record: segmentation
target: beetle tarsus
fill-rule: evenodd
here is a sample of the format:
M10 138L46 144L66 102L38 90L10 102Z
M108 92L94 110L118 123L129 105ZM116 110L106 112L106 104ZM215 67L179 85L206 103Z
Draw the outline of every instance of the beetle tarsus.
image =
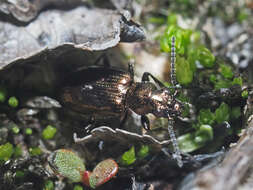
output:
M84 129L87 134L91 133L90 132L93 128L93 124L88 124L90 125L87 125Z

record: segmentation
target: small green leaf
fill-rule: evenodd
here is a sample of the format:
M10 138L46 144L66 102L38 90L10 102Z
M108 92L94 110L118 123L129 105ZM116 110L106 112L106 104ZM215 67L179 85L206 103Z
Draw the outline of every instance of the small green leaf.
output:
M184 54L185 48L183 44L184 40L183 42L184 34L183 29L180 28L174 25L170 25L166 30L165 33L162 38L163 40L163 42L161 44L160 42L161 50L165 52L170 52L171 50L171 39L173 35L176 38L175 45L175 46L177 54ZM167 43L165 46L165 42ZM166 39L163 39L164 38Z
M194 45L189 45L188 48L187 59L190 64L190 68L195 74L196 69L197 69L196 65L197 57L197 52Z
M14 134L18 134L20 131L19 127L15 125L12 129L12 131Z
M83 187L79 185L75 185L73 190L83 190Z
M174 13L170 13L168 17L167 18L167 24L170 25L177 25L177 15Z
M241 77L237 77L233 79L232 84L232 85L236 85L237 84L241 86L242 86L243 82Z
M213 140L213 130L211 126L209 125L201 125L197 132L196 131L195 138L195 140L198 140L195 142L200 143L205 143L205 142ZM201 139L201 141L199 140L199 139ZM197 138L200 138L198 139L196 139Z
M179 147L182 152L184 152L188 153L197 150L205 145L205 143L213 139L213 131L211 126L209 125L201 125L197 131L195 132L185 134L177 138L179 146Z
M161 37L160 42L160 46L162 51L165 52L170 52L171 50L170 51L169 38L168 37L164 35L164 36Z
M207 68L210 68L214 66L215 60L215 56L206 48L202 46L200 46L199 48L198 46L197 53L197 58L201 65L202 65Z
M223 88L230 88L232 83L230 82L232 81L224 80L218 80L215 84L215 89L217 90Z
M17 98L15 97L10 97L8 101L9 106L14 107L12 108L16 108L17 107L19 103Z
M43 190L54 190L54 185L53 181L49 180L48 179L45 183Z
M229 119L229 108L227 104L223 102L215 111L215 119L219 124L225 121L228 121Z
M206 124L211 125L213 124L215 119L215 115L209 110L211 109L201 109L199 112L198 116L198 120L200 124Z
M194 141L195 135L195 133L188 133L183 135L179 137L177 138L179 139L177 139L179 147L181 151L186 153L195 151L196 150L203 146L201 145L200 145Z
M193 71L191 69L190 63L186 60L184 58L178 57L177 59L176 68L177 72L176 73L176 77L177 81L181 84L186 85L191 83L193 79Z
M126 151L122 156L121 159L121 163L124 165L130 165L134 163L136 159L135 154L135 147L133 146L129 149L131 150Z
M232 79L233 75L234 75L232 71L232 68L229 66L224 64L220 64L220 72L224 78L228 79Z
M142 145L139 151L138 150L137 156L141 159L146 158L144 157L148 156L149 152L149 146L145 145Z
M26 128L25 131L26 136L27 135L31 135L33 131L32 130L31 128Z
M64 149L60 149L58 150L53 152L49 157L49 161L50 165L54 171L62 176L67 178L73 182L81 182L82 180L83 175L86 169L82 159L76 154L73 152L69 150Z
M14 152L14 150L13 145L8 142L8 143L1 145L0 146L0 161L5 161L9 160Z
M241 94L242 97L244 98L248 98L248 91L246 90L244 90Z
M50 125L49 125L43 130L42 135L42 136L45 140L52 139L53 138L57 131L58 130L54 127Z
M32 147L34 148L29 148L29 151L32 156L37 156L42 154L42 150L38 147Z

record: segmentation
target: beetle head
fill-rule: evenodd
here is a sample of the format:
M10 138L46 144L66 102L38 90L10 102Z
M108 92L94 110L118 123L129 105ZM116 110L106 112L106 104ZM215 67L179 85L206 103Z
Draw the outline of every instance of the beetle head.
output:
M180 116L183 109L183 105L181 101L177 100L175 97L176 95L171 93L168 88L161 88L163 89L156 90L152 92L151 97L151 104L153 108L152 113L157 117L164 117L166 118L171 117L175 117Z

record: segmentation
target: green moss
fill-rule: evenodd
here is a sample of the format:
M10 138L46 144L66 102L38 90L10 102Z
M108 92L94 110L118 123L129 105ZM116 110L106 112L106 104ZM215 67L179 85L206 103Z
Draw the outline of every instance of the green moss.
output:
M234 74L232 71L232 68L229 66L224 64L220 64L220 72L223 77L227 79L232 79L232 78Z
M15 125L12 129L12 131L14 134L18 134L20 131L19 127Z
M43 130L42 135L42 137L46 140L52 139L55 135L57 131L58 130L54 127L50 125L49 125Z
M0 161L5 161L9 160L14 152L14 150L13 145L8 142L8 143L1 145L0 146Z
M38 147L32 147L34 148L29 148L29 152L31 155L32 156L37 156L42 154L42 150Z
M204 143L208 141L211 141L213 138L213 130L211 126L209 125L201 125L199 129L199 131L198 129L195 135L195 138L194 138L196 141L196 137L201 137L201 140L203 141L198 141L198 143Z
M214 66L215 60L215 56L206 48L202 46L201 46L197 48L196 53L197 54L196 57L199 62L200 62L200 64L207 68L210 68Z
M48 179L45 183L43 190L54 190L54 185L53 181L49 180Z
M135 147L133 146L121 156L121 164L125 165L129 165L133 164L136 160L135 151Z
M207 142L212 140L213 138L213 130L211 126L209 125L201 125L197 131L195 132L185 134L179 137L178 138L179 147L182 152L192 152L204 146Z
M25 131L26 136L27 135L31 135L33 132L31 128L26 128Z
M215 111L215 119L217 123L221 123L225 121L229 121L229 110L230 112L229 107L226 103L223 102Z
M191 68L191 66L189 62L183 58L179 57L178 59L177 57L176 70L177 70L176 74L176 78L179 83L183 85L186 85L191 83L193 79L193 74L194 74Z
M195 138L195 134L193 133L189 133L182 135L177 139L179 147L182 152L186 152L185 153L194 151L200 148L201 146L193 140Z
M138 158L142 159L149 155L149 146L145 145L142 145L140 149L137 154Z
M168 17L167 18L167 24L170 25L177 25L177 15L174 13L170 13Z
M244 90L241 94L242 97L244 98L248 98L248 91L246 90Z
M215 116L211 111L210 109L201 109L199 112L198 116L198 120L200 124L206 124L211 125L213 124L215 120Z
M77 155L73 152L65 149L60 149L51 154L49 158L50 163L51 163L60 175L65 177L72 181L73 182L81 182L82 180L82 176L86 169L82 159Z
M8 101L9 106L15 108L18 106L19 102L17 98L15 97L10 97Z
M225 80L219 79L221 80L218 80L215 84L214 88L217 90L223 88L230 88L231 86L231 81L229 80Z
M79 185L75 185L73 190L83 190L83 187Z
M232 85L237 85L235 84L242 86L243 82L241 77L235 77L232 82Z

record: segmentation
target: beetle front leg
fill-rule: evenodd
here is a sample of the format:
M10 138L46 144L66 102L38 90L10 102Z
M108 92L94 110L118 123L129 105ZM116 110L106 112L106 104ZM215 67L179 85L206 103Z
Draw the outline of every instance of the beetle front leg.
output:
M148 117L146 115L142 115L141 117L141 121L142 125L145 130L150 130L150 123Z
M134 81L134 59L131 59L128 64L128 71L130 74L131 79Z
M150 76L154 81L154 82L158 84L159 86L159 87L163 88L161 87L165 87L163 83L155 77L150 73L148 72L144 72L143 76L142 77L142 82L149 81L150 81L149 78Z

